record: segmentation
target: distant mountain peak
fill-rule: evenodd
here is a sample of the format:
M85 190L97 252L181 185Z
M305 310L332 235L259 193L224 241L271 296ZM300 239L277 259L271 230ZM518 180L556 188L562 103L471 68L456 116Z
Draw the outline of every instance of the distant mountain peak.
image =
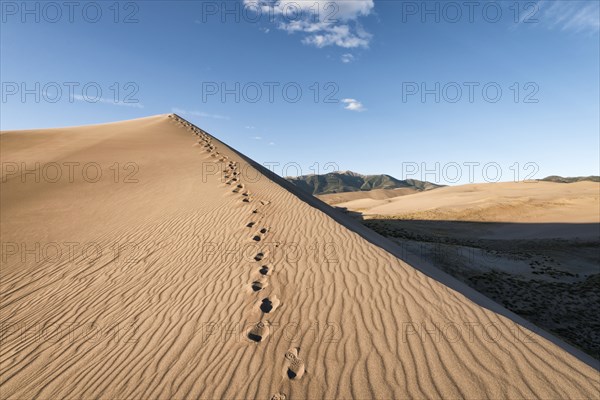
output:
M344 170L346 171L336 171L332 173L337 174L352 176L359 177L364 177L365 175L355 172L348 170Z
M585 181L600 182L600 176L591 176L569 177L565 177L554 175L541 179L539 181L545 181L559 183L571 183Z

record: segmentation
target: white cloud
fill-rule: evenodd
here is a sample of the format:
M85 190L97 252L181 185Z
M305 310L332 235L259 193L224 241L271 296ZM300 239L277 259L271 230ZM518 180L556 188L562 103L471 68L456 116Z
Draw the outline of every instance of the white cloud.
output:
M93 104L98 103L107 104L111 104L120 106L124 106L142 109L144 106L138 102L134 103L128 102L118 101L102 98L97 98L85 97L81 95L76 94L72 96L75 100L89 103Z
M366 111L366 110L361 102L360 102L355 99L346 98L341 100L345 105L344 109L357 112L361 112Z
M312 44L319 48L334 45L344 48L355 48L360 47L367 48L372 37L372 36L360 27L353 29L348 25L338 25L336 26L329 27L319 33L305 37L302 42L306 44Z
M256 128L253 126L245 126L245 129L251 129L252 130Z
M260 136L255 136L253 137L252 138L252 139L257 140L262 140L262 137Z
M374 8L374 0L313 0L309 1L287 0L279 0L275 2L271 0L244 0L244 4L250 9L256 10L258 5L262 16L276 23L276 27L289 33L305 33L302 43L316 46L320 48L333 45L346 48L368 47L372 36L362 28L358 20L371 14Z
M275 145L275 142L269 142L268 145L272 145L271 146Z
M354 61L355 59L355 58L352 54L348 53L341 55L341 59L342 63L350 63Z
M230 118L228 117L216 114L211 114L199 111L190 110L186 110L178 108L172 108L172 112L177 114L195 116L205 118L222 119L227 120Z
M528 12L524 12L520 22L530 22L537 19L537 23L545 25L552 29L557 29L579 33L597 33L600 29L600 2L596 1L567 1L557 0L555 1L541 0L536 3L535 8L531 8Z

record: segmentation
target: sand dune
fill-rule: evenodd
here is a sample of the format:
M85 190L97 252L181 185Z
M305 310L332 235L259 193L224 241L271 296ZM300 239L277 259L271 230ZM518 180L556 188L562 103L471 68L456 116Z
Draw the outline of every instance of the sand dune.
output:
M0 140L3 166L1 191L2 233L0 384L3 398L145 398L373 398L596 398L600 389L598 362L570 347L441 272L398 260L395 245L275 176L215 138L173 116L165 115L118 123L84 127L1 133ZM72 179L51 175L53 164L73 166ZM39 162L40 179L22 173ZM103 172L99 179L91 173L99 167ZM438 189L424 195L434 195L448 189ZM57 247L64 251L52 258Z
M562 222L577 223L600 223L600 183L586 181L568 184L538 181L530 182L511 182L474 184L445 187L408 196L396 197L389 200L365 200L347 201L338 205L359 211L366 215L394 215L408 219L513 222L558 223Z
M363 199L370 199L379 200L390 199L395 197L418 193L418 190L411 188L399 188L395 189L376 189L367 191L345 192L319 195L315 196L328 204L333 205Z

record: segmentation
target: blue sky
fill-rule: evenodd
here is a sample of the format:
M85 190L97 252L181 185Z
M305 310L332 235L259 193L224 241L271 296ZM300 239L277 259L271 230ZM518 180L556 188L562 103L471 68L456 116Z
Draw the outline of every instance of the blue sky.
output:
M552 174L567 176L600 174L599 33L600 10L598 1L474 1L470 7L463 2L354 0L350 1L291 1L242 0L225 2L195 1L78 2L71 10L61 2L2 2L0 70L2 83L1 130L67 126L98 123L176 112L257 161L270 164L281 175L349 170L370 174L385 173L401 178L423 179L448 184L543 177Z

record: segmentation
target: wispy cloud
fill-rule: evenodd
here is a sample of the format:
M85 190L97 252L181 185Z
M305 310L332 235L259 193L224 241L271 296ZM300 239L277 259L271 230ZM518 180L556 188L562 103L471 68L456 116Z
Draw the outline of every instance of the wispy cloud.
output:
M357 112L361 112L366 111L366 108L364 108L363 104L355 99L346 98L341 100L342 103L346 104L345 108L344 106L344 109Z
M351 53L347 53L345 54L344 54L340 57L343 64L344 63L350 63L354 61L355 59L354 55L350 54Z
M144 107L142 103L136 102L137 103L129 102L117 101L109 99L101 98L97 99L93 99L87 98L81 95L76 94L72 96L75 100L92 104L100 103L105 104L110 104L120 106L132 107L134 108L143 109Z
M583 1L571 0L567 1L559 0L551 1L545 0L541 0L536 3L535 8L521 19L521 22L526 22L531 18L538 21L539 24L544 25L552 29L556 29L578 33L596 33L600 31L600 2L595 0L589 1Z
M181 109L179 108L172 108L172 112L177 114L184 115L195 116L205 118L211 118L216 119L229 120L230 118L229 117L216 114L211 114L199 111Z
M256 128L253 126L245 126L245 129L249 129L252 130Z
M257 140L262 140L262 137L260 136L255 136L253 137L252 138L252 139Z
M302 43L320 48L328 46L338 46L344 48L368 47L372 38L371 34L364 30L359 21L360 17L365 17L371 14L374 8L374 0L314 0L308 1L286 0L279 0L275 3L271 0L244 0L244 4L250 8L255 9L259 5L262 15L275 16L274 20L276 27L289 33L304 33Z

